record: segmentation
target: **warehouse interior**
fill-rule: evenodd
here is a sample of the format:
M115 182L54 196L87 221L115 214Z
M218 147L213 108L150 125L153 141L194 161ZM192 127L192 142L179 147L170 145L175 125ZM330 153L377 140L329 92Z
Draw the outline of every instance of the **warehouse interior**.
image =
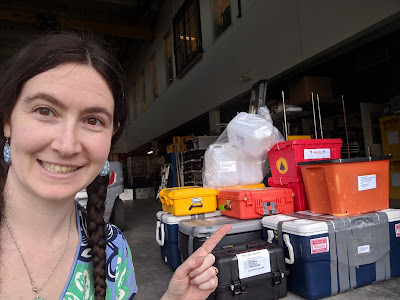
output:
M324 49L308 55L301 53L301 58L287 63L285 68L257 73L250 67L232 75L238 83L236 87L229 83L221 88L217 85L220 77L228 77L229 68L224 72L227 62L219 56L213 59L223 62L215 64L215 74L195 75L211 58L206 54L223 47L224 40L235 39L235 33L249 23L260 31L248 33L255 38L263 40L265 23L249 18L258 10L268 5L274 6L273 11L288 8L302 10L301 0L293 0L279 6L271 1L256 0L204 1L183 0L173 1L151 0L54 0L0 0L0 64L9 58L24 40L37 33L71 30L95 35L116 57L126 71L127 78L128 124L121 141L113 150L110 160L119 161L123 164L125 187L134 190L133 199L124 201L126 225L124 233L131 246L138 280L139 292L135 299L158 299L166 288L173 271L160 259L159 246L154 240L156 213L163 208L156 196L159 187L174 187L180 185L202 185L202 165L198 166L198 177L191 171L189 180L178 165L177 156L183 162L192 137L214 137L210 143L223 133L228 123L240 112L248 112L253 90L262 79L267 83L265 105L269 108L274 125L285 136L285 118L289 135L297 136L308 135L312 138L342 139L341 158L352 158L384 155L381 118L400 114L400 86L399 82L400 58L400 2L391 0L373 1L367 12L380 8L375 21L369 21L368 16L359 17L362 30L344 38L330 41ZM196 3L199 14L210 11L215 2L222 3L225 14L228 10L231 18L218 37L213 33L213 44L204 42L201 55L178 73L173 37L168 40L172 48L169 59L174 62L170 67L163 59L156 57L158 78L154 81L153 57L164 56L165 33L174 31L174 19L185 5ZM396 299L400 293L398 278L334 296L330 299ZM215 93L215 99L209 99L202 104L193 94L193 99L170 100L180 96L179 89L185 90L184 84L202 76L205 82L189 83L196 93L205 89L203 97ZM390 208L400 208L400 181L391 190ZM320 89L320 110L314 110L309 91ZM356 11L365 2L360 0L347 9ZM177 113L160 118L164 107ZM393 163L390 171L399 174L399 166ZM264 57L257 55L251 62L275 55L268 53ZM167 182L163 174L164 166L169 164ZM317 12L323 9L313 0L309 7L315 6ZM276 52L291 52L280 44ZM286 299L303 299L290 292ZM346 1L341 1L333 7L346 6ZM213 21L202 15L202 30L206 20ZM286 34L286 29L277 30L277 35ZM283 96L286 103L286 117L283 112ZM285 29L283 16L279 26ZM267 170L264 182L272 174ZM325 39L324 33L314 39ZM192 102L196 112L189 111ZM341 21L339 16L336 21L339 29ZM247 56L242 56L242 60L251 59ZM248 47L255 47L258 41ZM316 113L317 121L313 120Z

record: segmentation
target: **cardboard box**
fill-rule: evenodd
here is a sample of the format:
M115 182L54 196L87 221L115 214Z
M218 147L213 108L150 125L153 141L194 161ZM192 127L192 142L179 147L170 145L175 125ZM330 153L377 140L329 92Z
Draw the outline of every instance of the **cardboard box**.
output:
M316 95L318 94L320 100L325 99L333 99L332 78L330 77L308 76L303 76L303 77L290 83L289 86L289 103L295 105L302 104L306 102L311 101L311 93L314 92L314 99L316 102Z

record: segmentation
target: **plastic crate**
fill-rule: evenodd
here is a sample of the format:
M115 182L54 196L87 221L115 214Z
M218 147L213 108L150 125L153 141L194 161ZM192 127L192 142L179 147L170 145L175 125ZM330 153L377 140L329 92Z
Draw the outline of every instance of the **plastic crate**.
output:
M341 158L342 139L315 139L309 140L305 140L297 140L280 142L274 145L268 154L272 177L300 177L302 176L300 167L296 166L298 162L315 160L336 159Z
M310 211L314 213L327 214L339 216L370 212L389 208L389 156L380 157L371 157L321 161L300 162L300 164L309 205Z

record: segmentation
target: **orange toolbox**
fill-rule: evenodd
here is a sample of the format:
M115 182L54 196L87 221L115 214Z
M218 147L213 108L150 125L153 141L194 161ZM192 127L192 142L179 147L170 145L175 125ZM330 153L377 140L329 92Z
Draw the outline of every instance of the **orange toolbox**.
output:
M367 157L343 159L318 161L300 162L298 164L301 168L310 211L314 213L327 214L338 216L343 216L355 214L366 213L389 208L389 160L392 156L380 156L378 157Z
M265 188L245 189L231 189L221 190L218 195L218 206L222 214L228 216L240 219L254 219L269 215L281 213L290 213L294 212L294 202L292 189L288 188L283 188L263 187Z

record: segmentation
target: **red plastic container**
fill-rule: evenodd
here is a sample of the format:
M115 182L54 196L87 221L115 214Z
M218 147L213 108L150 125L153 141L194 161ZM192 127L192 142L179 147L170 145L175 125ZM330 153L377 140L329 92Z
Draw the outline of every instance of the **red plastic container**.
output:
M269 161L271 169L272 177L301 177L301 170L297 163L305 161L331 159L340 159L341 155L342 139L311 139L309 140L297 140L278 142L268 153Z
M309 208L305 187L301 177L268 177L268 184L272 187L276 187L291 188L294 193L294 212L308 210Z
M240 219L254 219L269 215L281 213L290 213L294 212L293 190L289 188L283 188L265 187L267 188L247 189L232 190L234 189L221 190L218 195L218 206L220 209L222 214L228 216Z

